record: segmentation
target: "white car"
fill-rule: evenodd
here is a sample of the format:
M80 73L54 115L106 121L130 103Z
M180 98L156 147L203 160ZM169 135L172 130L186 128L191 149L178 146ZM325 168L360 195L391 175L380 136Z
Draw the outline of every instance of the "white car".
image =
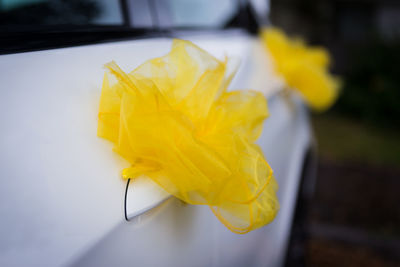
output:
M285 82L274 72L270 57L256 34L258 27L267 21L268 1L193 0L61 1L2 1L0 24L0 219L0 266L280 266L284 264L288 249L294 217L297 200L303 177L312 170L313 140L307 108L296 94L291 96L292 105L280 94ZM229 57L241 63L230 88L254 89L263 92L267 99L270 113L258 142L273 170L279 185L280 210L275 220L268 225L244 235L233 234L219 222L207 206L187 205L172 197L148 179L139 179L131 182L127 188L119 173L125 164L116 154L110 152L112 144L96 136L98 106L105 63L115 60L123 69L130 70L151 58L168 53L173 37L189 40L219 58Z

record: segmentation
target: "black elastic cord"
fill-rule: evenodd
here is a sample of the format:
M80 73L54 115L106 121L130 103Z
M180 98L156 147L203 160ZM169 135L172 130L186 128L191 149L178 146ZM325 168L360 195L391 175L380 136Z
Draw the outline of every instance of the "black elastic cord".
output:
M124 204L124 208L125 220L128 221L129 221L127 214L127 195L130 181L130 177L127 181L125 193Z

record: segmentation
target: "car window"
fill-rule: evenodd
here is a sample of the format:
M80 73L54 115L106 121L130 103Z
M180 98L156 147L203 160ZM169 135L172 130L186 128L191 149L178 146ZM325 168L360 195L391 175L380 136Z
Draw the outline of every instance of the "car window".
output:
M222 28L238 13L239 7L239 0L167 0L169 1L161 0L156 0L157 10L161 26L174 28L177 27L195 27L218 28Z
M32 28L51 25L51 26L62 25L122 25L124 21L120 4L120 1L104 0L29 0L0 0L0 27L4 28L27 27Z
M239 0L0 0L0 54L4 54L96 43L107 41L165 35L174 31L174 29L189 28L195 30L238 28L250 29L249 18L243 7L243 1Z
M152 0L127 0L127 7L130 17L130 25L131 27L142 28L157 28L157 23L158 21L156 19L154 6ZM163 0L166 1L168 0Z

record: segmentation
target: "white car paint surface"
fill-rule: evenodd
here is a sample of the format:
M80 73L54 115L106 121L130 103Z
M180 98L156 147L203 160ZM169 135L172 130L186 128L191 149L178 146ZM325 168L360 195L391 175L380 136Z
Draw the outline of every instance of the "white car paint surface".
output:
M206 206L187 205L172 197L145 177L132 181L128 191L127 208L132 221L125 221L123 205L126 182L121 179L121 170L129 164L112 151L112 144L96 136L98 106L105 63L114 60L126 71L130 71L148 59L164 55L170 50L171 38L154 38L5 55L0 56L0 78L2 87L0 91L0 217L0 266L248 266L279 266L283 263L293 214L303 158L311 139L307 112L298 97L292 96L292 106L279 95L283 83L272 71L271 63L259 40L240 31L223 34L183 35L221 60L226 55L241 62L230 89L259 89L268 99L270 115L265 124L263 133L258 142L262 148L280 186L278 194L281 207L275 222L245 235L234 234L224 227Z

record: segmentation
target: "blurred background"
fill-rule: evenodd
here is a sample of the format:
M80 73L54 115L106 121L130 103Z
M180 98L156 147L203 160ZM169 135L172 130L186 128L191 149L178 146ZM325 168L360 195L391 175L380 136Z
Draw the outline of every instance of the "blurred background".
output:
M270 17L272 24L282 28L291 35L302 36L312 44L326 46L331 53L333 60L332 71L342 77L343 85L340 97L332 109L322 114L313 114L312 119L314 130L318 144L318 177L313 198L303 216L308 234L305 238L305 247L292 247L292 257L300 257L304 254L305 263L310 266L400 266L400 93L400 1L382 0L271 0Z
M304 37L310 44L325 46L332 54L332 72L342 77L343 85L340 97L334 107L324 114L312 114L312 121L318 145L318 174L314 194L305 206L300 207L296 216L303 221L301 236L291 247L289 265L326 266L400 266L400 102L400 1L392 0L270 0L269 15L270 23L285 30L289 35ZM30 24L43 25L53 24L102 25L117 25L129 23L119 11L117 1L84 1L0 0L0 27L6 28L7 24L12 23L23 28ZM226 22L227 18L219 16L218 10L212 8L207 11L210 18L198 17L189 19L204 27L219 25ZM152 25L151 17L138 13L140 20L133 22L141 27ZM184 26L189 17L182 12L175 24ZM228 18L232 12L225 6ZM229 24L235 25L235 17ZM4 38L2 42L12 42ZM81 31L75 34L86 34ZM3 32L6 36L12 33ZM182 9L188 8L180 5Z

